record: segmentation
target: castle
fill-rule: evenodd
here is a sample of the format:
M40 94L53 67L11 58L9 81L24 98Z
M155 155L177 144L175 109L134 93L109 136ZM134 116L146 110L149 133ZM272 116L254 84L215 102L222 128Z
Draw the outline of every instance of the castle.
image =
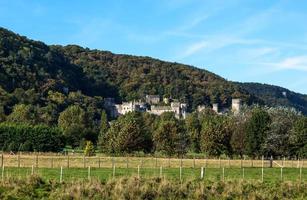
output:
M159 95L145 95L145 101L136 101L124 102L121 104L116 104L113 98L105 98L104 104L106 109L109 113L112 118L116 118L121 115L125 115L126 113L135 111L142 112L146 112L157 115L160 115L165 112L170 112L174 113L175 117L179 119L185 119L187 114L187 103L182 103L175 99L165 98L164 97L162 102ZM232 104L231 111L236 114L240 111L242 102L241 99L232 99ZM218 114L223 114L229 111L227 108L220 111L219 105L216 103L212 105L212 110ZM198 113L202 111L206 108L204 105L199 105L197 109Z
M160 115L165 112L172 112L174 113L176 118L180 119L181 118L185 119L187 111L187 106L185 103L181 103L174 99L164 98L162 103L159 95L146 95L145 100L145 102L139 101L124 102L121 104L115 104L114 98L106 98L104 104L105 102L105 107L108 111L111 116L111 117L115 118L121 115L123 115L129 112L137 111L142 112L146 112L157 115Z

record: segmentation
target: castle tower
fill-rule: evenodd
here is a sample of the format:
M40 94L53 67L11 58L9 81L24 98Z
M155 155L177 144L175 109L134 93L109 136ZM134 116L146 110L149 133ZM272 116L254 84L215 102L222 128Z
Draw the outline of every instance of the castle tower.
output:
M236 113L240 112L241 108L241 99L232 99L232 110L235 114Z
M218 103L214 103L212 106L212 110L217 113L219 112L219 107Z

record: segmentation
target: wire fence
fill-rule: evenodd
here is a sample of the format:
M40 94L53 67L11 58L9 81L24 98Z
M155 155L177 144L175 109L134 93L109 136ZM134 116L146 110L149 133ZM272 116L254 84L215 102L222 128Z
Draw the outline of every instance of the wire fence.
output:
M135 176L139 178L154 177L160 177L183 180L188 179L225 180L239 179L263 181L307 181L307 175L306 171L307 165L304 159L289 160L285 159L277 160L268 160L262 159L258 160L248 159L213 159L187 158L183 159L177 158L139 157L113 157L99 156L89 157L77 155L59 155L37 154L23 154L19 153L15 155L5 154L1 154L1 176L2 180L12 177L19 178L24 178L34 174L37 174L46 179L52 179L62 181L81 179L97 179L104 180L124 176Z
M250 167L277 168L307 168L307 161L303 159L288 160L285 158L279 160L253 159L212 159L202 158L204 159L196 158L172 158L150 157L117 157L97 156L89 157L77 155L62 155L28 154L23 154L19 153L14 155L8 154L1 154L0 166L15 167L30 167L34 166L36 168L57 168L61 167L68 168L86 168L89 166L96 168L111 168L115 165L119 168L136 168L138 165L142 168L156 168L161 166L164 168L177 168L181 167L188 168L198 168L202 167L209 168L246 168Z

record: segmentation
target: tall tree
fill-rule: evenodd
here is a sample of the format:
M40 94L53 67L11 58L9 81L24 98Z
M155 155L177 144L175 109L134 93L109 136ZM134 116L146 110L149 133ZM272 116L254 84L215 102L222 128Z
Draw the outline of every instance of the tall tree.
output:
M174 118L169 118L169 116L166 117L166 121L162 116L157 129L153 134L153 139L156 151L160 151L164 153L169 156L177 154L178 155L182 155L186 153L188 146L188 137L185 130L183 122L179 121Z
M295 110L290 108L286 108L281 107L277 108L272 108L268 109L268 113L269 113L271 120L271 124L270 122L268 133L265 139L263 147L264 154L268 155L279 156L287 156L291 154L290 150L290 146L291 129L293 128L294 124L298 119L300 117L300 113L299 113Z
M186 117L185 122L186 127L188 135L189 135L190 139L190 147L191 151L196 152L200 152L200 135L201 125L198 117L198 113L194 112Z
M213 116L207 117L207 118L203 120L202 124L201 137L201 144L200 146L202 151L210 155L214 156L218 156L222 154L232 155L230 154L232 154L230 142L231 134L232 134L231 129L231 123L229 119L226 118L228 117L215 115Z
M78 106L73 105L75 106L71 106L66 109L61 113L60 114L58 121L58 125L62 130L67 140L67 143L70 144L73 148L79 146L80 144L81 139L84 138L85 133L86 129L86 114L84 110Z
M112 153L120 153L118 154L127 153L131 153L131 152L144 150L144 145L145 137L142 119L140 117L140 113L132 112L127 114L120 117L114 122L111 125L105 136L104 135L102 145L102 150Z
M18 104L14 106L13 111L7 118L7 121L11 122L22 123L35 124L39 122L36 109L34 106L30 105L20 104Z
M263 153L263 145L268 132L271 121L269 114L264 110L260 108L256 108L252 111L252 115L251 117L247 123L246 132L246 137L247 153L248 155L253 157L257 156L261 156Z
M294 155L302 157L306 157L307 155L307 117L305 116L301 116L295 123L291 132L292 132L290 139L290 147L291 155Z

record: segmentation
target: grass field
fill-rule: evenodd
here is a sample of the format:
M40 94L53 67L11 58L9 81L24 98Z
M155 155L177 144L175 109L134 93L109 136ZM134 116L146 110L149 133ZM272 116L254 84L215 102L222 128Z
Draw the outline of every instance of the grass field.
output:
M83 180L91 179L104 180L121 177L126 177L133 176L143 178L161 177L169 179L188 180L201 179L201 168L182 168L180 173L180 168L161 168L150 168L114 168L116 169L108 168L68 168L62 168L62 181ZM203 172L203 179L206 180L216 181L227 180L249 180L262 181L262 169L260 168L212 168L205 168ZM265 168L263 171L263 180L267 182L286 181L296 181L307 182L307 172L303 168L300 176L300 169L292 168L283 168L281 177L281 169L275 168ZM32 174L32 168L22 168L8 167L4 168L3 179L14 178L24 179ZM33 173L38 175L45 180L60 180L61 172L61 168L33 168Z
M86 157L78 155L68 155L32 154L18 154L16 155L2 154L0 163L3 167L1 175L2 179L15 178L22 179L28 177L33 173L38 175L45 180L60 180L61 169L62 167L62 180L66 181L91 179L104 180L120 177L127 177L134 176L143 178L164 177L168 179L189 180L201 179L201 173L204 180L218 181L237 180L252 180L273 182L278 181L298 181L303 182L307 181L307 162L303 160L277 160L273 162L273 167L269 169L269 161L242 159L243 160L221 159L201 159L192 158L188 159L168 158L142 157L108 157L104 156ZM262 165L263 167L263 175L262 172Z

